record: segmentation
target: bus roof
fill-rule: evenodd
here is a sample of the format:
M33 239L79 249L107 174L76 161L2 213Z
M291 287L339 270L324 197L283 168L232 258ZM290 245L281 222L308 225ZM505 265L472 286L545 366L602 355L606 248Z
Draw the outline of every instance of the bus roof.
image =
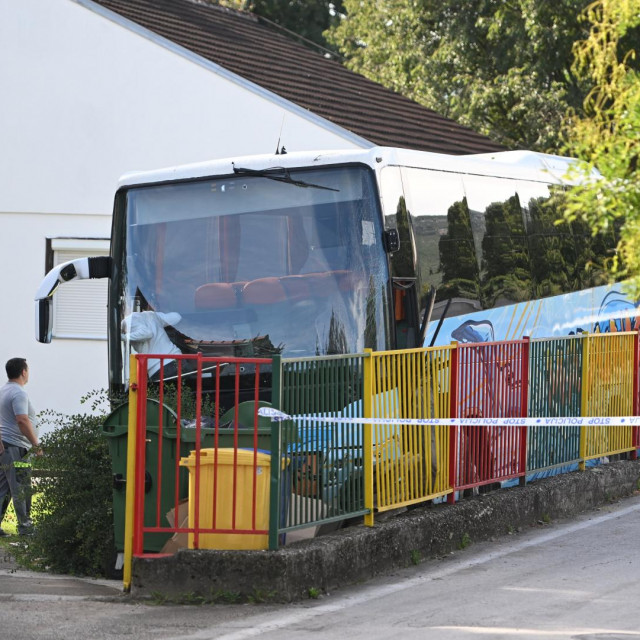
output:
M156 170L126 173L119 181L119 187L178 181L219 176L234 175L234 166L256 170L263 170L271 168L286 168L291 170L302 168L358 163L367 165L376 170L389 166L404 166L467 174L493 176L558 184L572 184L567 175L569 169L576 161L570 158L529 151L511 151L482 154L457 156L389 147L373 147L366 149L327 151L306 151L281 154L242 156L171 167Z

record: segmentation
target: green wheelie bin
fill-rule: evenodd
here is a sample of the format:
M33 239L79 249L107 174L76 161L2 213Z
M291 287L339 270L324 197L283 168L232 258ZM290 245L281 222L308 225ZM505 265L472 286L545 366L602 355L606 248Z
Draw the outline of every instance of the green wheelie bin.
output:
M161 519L160 526L169 526L164 515L175 506L175 486L176 462L196 448L196 429L184 427L180 429L180 444L177 443L177 417L174 411L153 399L147 399L146 453L144 519L145 526L156 526L157 501L158 455L160 442L159 431L159 417L162 410L162 440L160 508ZM124 531L126 496L127 468L128 424L129 403L126 402L114 410L106 419L102 427L103 434L107 439L112 461L113 485L113 515L115 544L117 552L124 551ZM144 552L160 552L172 533L149 533L144 536ZM180 492L179 499L186 499L188 495L188 473L186 469L178 467ZM214 447L214 429L202 427L201 432L201 448Z
M235 421L236 417L236 406L226 411L220 419L220 426L218 440L218 446L222 448L234 448L236 425L238 436L237 440L239 449L254 449L254 419L255 403L251 401L245 401L237 405L237 426ZM269 453L271 449L271 418L258 416L257 435L257 449ZM258 401L258 407L270 407L270 403L263 401Z

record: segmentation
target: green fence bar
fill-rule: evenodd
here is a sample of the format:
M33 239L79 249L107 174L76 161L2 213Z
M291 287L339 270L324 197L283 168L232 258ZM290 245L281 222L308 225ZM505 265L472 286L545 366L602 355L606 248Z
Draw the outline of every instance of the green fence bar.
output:
M290 459L292 491L287 527L280 527L280 532L334 523L365 514L363 478L363 424L341 424L335 421L319 422L302 419L295 421L295 429L281 429L281 452ZM334 418L341 417L362 418L363 376L363 354L281 360L281 410L290 415Z
M580 336L568 336L564 338L531 340L529 359L529 400L528 415L538 417L565 417L581 415L581 382L583 363L583 351L584 339ZM530 427L528 432L527 471L537 471L555 468L580 462L580 426L546 426L544 427Z

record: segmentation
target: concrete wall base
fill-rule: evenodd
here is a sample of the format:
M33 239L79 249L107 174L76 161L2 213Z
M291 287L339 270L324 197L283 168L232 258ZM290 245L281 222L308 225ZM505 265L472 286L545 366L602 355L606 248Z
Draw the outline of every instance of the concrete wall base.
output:
M370 528L360 525L345 528L324 536L298 542L276 551L179 550L175 555L161 558L134 558L131 594L135 597L161 593L165 597L179 599L187 594L210 600L235 598L239 600L264 599L282 602L296 601L308 598L310 588L316 592L327 592L408 566L418 558L434 558L462 548L463 540L474 542L495 538L544 521L570 517L634 493L639 488L640 460L615 462L586 470L540 480L526 486L504 489L462 500L454 505L427 505L389 517Z

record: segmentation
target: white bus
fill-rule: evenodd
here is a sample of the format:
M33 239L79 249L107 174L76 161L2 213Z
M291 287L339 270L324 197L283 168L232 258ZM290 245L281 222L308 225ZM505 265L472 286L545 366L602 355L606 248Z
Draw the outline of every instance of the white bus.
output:
M131 318L154 319L160 340L146 349L225 356L309 356L402 348L457 341L480 341L610 328L635 326L636 305L617 291L597 287L605 281L600 271L588 268L615 247L615 237L595 237L581 224L557 226L570 159L529 152L507 152L482 155L452 156L392 148L242 157L123 176L115 197L109 258L83 258L54 268L43 280L36 297L37 340L47 342L51 340L52 295L59 284L76 278L110 277L108 308L109 379L111 392L123 392L128 380L128 354L138 347ZM617 321L597 316L603 306L617 311ZM271 381L267 372L260 383L267 394Z

